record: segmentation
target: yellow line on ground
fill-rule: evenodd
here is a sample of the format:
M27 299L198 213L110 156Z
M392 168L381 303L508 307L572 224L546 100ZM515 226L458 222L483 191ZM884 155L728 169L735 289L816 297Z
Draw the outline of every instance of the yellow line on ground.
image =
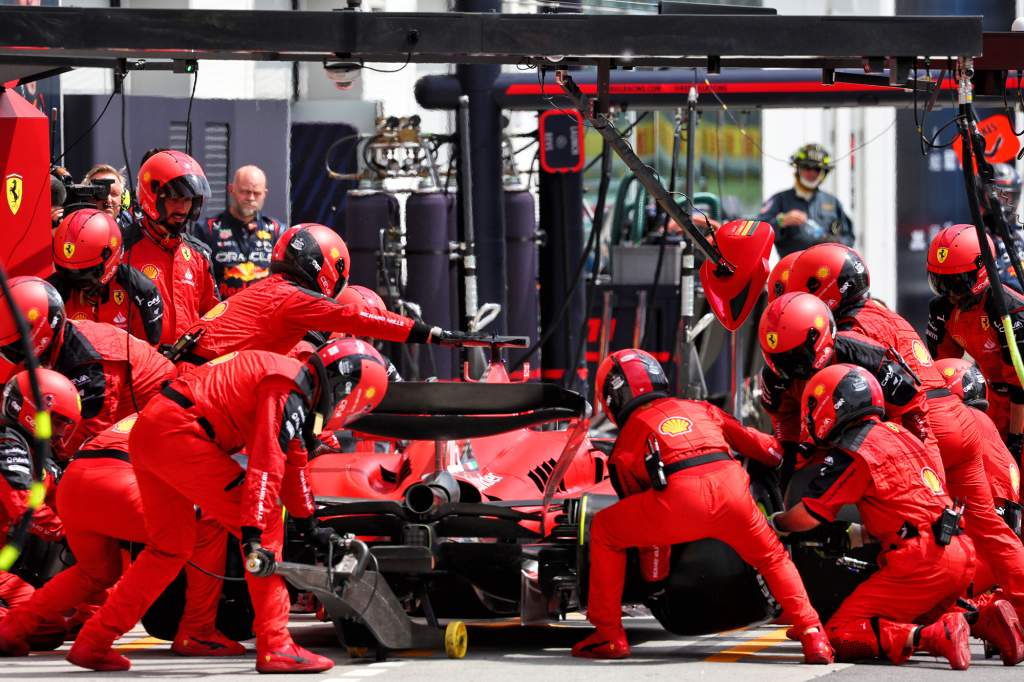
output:
M709 662L736 662L745 657L774 646L786 640L785 628L778 628L764 635L709 656L704 661Z
M168 641L149 636L148 636L123 644L114 648L114 652L121 653L149 649L166 643Z

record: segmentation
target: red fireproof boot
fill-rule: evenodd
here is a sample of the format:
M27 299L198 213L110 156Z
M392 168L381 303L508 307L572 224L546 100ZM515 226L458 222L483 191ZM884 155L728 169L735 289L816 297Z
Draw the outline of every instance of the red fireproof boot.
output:
M923 628L920 632L920 644L919 648L933 655L946 658L953 670L965 670L969 667L971 656L969 641L970 629L962 613L945 613L940 620Z
M834 652L826 634L821 627L809 629L802 634L799 639L803 649L804 659L804 663L809 664L828 665L834 663Z
M977 621L971 628L972 635L988 642L998 650L1004 665L1013 666L1024 660L1024 629L1013 606L1007 600L997 599L980 608ZM2 626L0 626L0 647L2 647Z
M630 648L624 630L620 628L616 630L604 630L598 629L589 636L575 645L572 650L572 655L576 657L599 659L621 659L630 656Z

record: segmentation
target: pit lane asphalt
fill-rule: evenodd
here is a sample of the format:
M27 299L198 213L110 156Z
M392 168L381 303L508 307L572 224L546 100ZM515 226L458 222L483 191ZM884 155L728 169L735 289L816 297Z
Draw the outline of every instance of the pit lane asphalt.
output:
M470 625L468 655L462 660L450 660L440 651L397 652L380 663L372 659L352 659L337 644L331 624L314 621L310 616L294 616L291 628L297 642L334 659L337 667L320 675L279 675L271 679L396 682L430 680L485 680L489 682L563 682L638 679L698 679L702 682L735 682L739 680L765 680L771 682L798 682L826 676L838 682L925 681L948 679L1020 680L1024 668L1003 668L998 659L984 660L981 643L972 639L973 661L967 672L952 672L941 659L917 655L901 668L882 663L833 665L826 667L801 665L799 644L786 640L782 626L753 627L700 637L676 637L664 632L652 618L629 618L626 623L634 653L631 659L613 662L576 660L569 656L569 647L589 630L582 620L544 628L521 628L512 624ZM126 678L232 680L242 677L255 678L253 644L245 658L182 658L169 653L169 643L149 637L138 627L117 643L133 663L133 669L125 673L94 673L71 666L63 658L68 647L23 658L0 658L0 678L6 682L51 680L67 674L74 681L122 679Z

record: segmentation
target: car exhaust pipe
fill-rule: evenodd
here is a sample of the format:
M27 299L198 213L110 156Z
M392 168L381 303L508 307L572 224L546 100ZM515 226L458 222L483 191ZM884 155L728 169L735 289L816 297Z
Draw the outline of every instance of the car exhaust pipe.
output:
M422 482L410 486L405 493L405 505L407 509L415 514L422 516L430 514L445 504L459 502L460 496L458 483L450 473L442 472L430 476Z

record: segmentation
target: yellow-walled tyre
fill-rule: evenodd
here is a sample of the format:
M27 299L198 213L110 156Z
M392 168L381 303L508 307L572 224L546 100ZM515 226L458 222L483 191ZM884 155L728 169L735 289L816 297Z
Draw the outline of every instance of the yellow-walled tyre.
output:
M464 622L460 621L452 621L445 627L444 642L445 653L448 657L454 659L460 659L465 657L468 646L468 636L467 629Z

